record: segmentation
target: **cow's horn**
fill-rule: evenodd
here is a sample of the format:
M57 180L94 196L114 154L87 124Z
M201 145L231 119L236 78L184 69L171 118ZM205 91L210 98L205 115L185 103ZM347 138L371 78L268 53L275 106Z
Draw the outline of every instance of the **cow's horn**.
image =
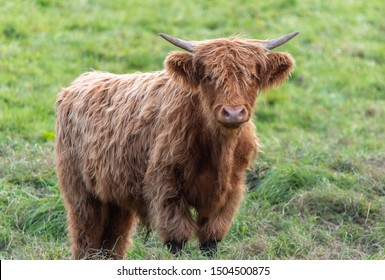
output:
M257 42L260 44L266 48L266 49L271 50L277 47L282 45L293 38L299 34L299 32L293 32L291 33L275 39L264 41Z
M183 49L189 52L193 52L195 47L195 44L189 41L187 41L172 37L168 35L163 33L159 33L160 36L174 45Z

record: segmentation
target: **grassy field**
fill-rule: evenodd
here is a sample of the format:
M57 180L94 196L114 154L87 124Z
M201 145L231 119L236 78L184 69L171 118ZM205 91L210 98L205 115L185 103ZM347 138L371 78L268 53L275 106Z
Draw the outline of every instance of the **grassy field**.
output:
M55 115L54 104L58 92L88 68L120 73L161 69L164 57L175 48L156 35L162 31L181 38L199 40L240 34L245 37L265 39L276 37L294 31L300 31L300 35L278 50L290 52L296 60L296 70L285 85L260 96L255 117L258 133L264 144L263 151L249 174L248 184L250 189L227 237L221 244L216 259L385 259L385 26L383 15L384 5L382 0L349 0L345 1L299 0L252 1L243 0L187 1L160 0L136 1L86 0L76 1L44 0L2 1L0 11L0 259L69 259L70 255L64 208L59 194L54 162ZM171 259L154 232L147 241L139 228L134 240L135 247L126 254L129 259ZM181 259L204 259L197 250L198 244L194 241L189 243Z

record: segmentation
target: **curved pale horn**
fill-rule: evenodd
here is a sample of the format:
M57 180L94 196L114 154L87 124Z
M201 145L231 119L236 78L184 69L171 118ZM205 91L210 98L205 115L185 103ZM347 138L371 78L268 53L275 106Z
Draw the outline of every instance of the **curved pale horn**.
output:
M259 41L258 44L260 44L266 48L266 49L271 50L277 47L282 45L293 38L299 34L299 32L292 32L292 33L285 35L276 39L269 40L265 41Z
M172 37L168 35L163 33L159 33L160 36L174 45L183 49L189 52L193 52L195 47L195 44L189 41L187 41Z

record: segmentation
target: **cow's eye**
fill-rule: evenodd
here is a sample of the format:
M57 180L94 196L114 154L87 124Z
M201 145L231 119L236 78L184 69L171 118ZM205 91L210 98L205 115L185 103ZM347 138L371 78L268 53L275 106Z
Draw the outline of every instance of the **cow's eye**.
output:
M211 83L212 81L212 77L210 75L206 75L204 79L205 81L206 82Z

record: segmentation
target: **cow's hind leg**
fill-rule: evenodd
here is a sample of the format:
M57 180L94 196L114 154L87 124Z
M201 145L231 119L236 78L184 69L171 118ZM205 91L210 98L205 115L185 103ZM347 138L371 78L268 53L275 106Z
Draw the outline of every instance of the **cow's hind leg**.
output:
M71 153L61 150L59 144L57 147L57 165L60 190L64 200L67 211L68 227L71 240L71 248L72 254L74 259L92 258L93 252L101 247L101 237L103 230L103 214L101 201L87 191L86 185L79 171L80 169L76 162L73 158Z
M113 204L110 203L105 206L107 207L106 222L104 228L102 239L102 247L105 254L107 258L122 259L124 256L128 247L131 245L131 237L135 229L137 218L135 213L129 210L124 210Z
M90 259L95 258L101 245L101 239L103 228L103 222L102 203L97 199L90 196L82 201L76 202L67 199L69 230L71 238L72 250L73 257L76 259Z

